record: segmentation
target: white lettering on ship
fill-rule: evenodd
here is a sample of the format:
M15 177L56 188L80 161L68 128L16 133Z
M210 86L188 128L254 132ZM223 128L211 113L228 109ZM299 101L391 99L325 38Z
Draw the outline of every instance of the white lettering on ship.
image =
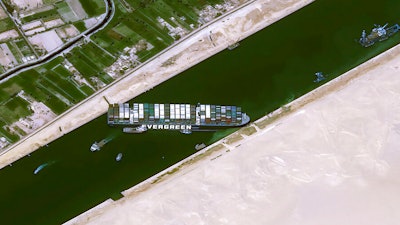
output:
M190 125L162 125L152 124L148 124L146 125L147 129L151 129L156 130L156 129L173 130L191 130L192 126Z

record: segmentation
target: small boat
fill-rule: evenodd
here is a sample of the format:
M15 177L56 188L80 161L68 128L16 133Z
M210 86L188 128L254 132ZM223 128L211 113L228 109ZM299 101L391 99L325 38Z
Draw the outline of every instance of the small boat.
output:
M184 129L179 131L183 134L191 134L192 132L192 131L188 129Z
M91 151L93 152L98 151L109 141L106 139L104 139L99 142L96 142L96 141L91 145L90 150Z
M326 79L323 73L321 72L317 72L315 73L316 79L315 78L314 82L317 83L321 81Z
M240 45L239 40L234 43L228 46L228 50L232 50L236 48Z
M39 173L42 169L55 163L55 161L49 161L51 162L44 163L38 166L34 171L34 173L35 175Z
M47 163L43 164L42 164L35 169L34 172L35 175L39 173L46 165L47 167Z
M206 147L206 144L202 143L200 144L196 144L195 147L196 150L200 150Z
M124 154L120 153L116 156L116 160L117 162L121 160L123 155Z
M144 125L140 125L142 126L134 127L124 127L123 130L124 133L142 133L146 131L147 131L147 127Z

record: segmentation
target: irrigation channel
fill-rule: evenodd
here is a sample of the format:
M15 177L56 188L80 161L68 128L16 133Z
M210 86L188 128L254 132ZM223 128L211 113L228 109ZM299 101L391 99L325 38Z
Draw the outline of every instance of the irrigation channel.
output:
M66 50L72 47L84 38L89 37L100 29L104 28L111 20L114 12L115 8L113 0L104 0L106 7L106 11L103 20L91 28L83 32L58 48L50 53L40 57L40 58L31 62L25 63L15 67L11 69L0 75L0 82L10 78L19 74L19 73L43 64L53 59L62 53Z
M359 0L319 0L310 5L242 41L239 47L231 51L226 50L136 98L136 102L233 104L242 106L243 110L254 120L292 100L314 89L318 86L399 43L400 33L367 49L362 47L355 41L360 37L362 29L370 30L374 24L400 23L400 2L396 0L383 0L378 3ZM3 224L59 224L66 221L111 197L115 199L121 197L120 192L131 187L147 178L195 152L194 146L199 143L209 144L235 130L229 130L213 133L202 132L185 135L172 131L154 131L139 135L123 134L120 129L108 127L104 115L14 163L0 171L0 200L0 217ZM88 149L94 141L98 141L107 137L113 139L98 152L92 152ZM313 82L317 71L321 71L329 78L319 83ZM116 162L115 157L120 151L123 155L122 161ZM33 173L42 165L39 172Z

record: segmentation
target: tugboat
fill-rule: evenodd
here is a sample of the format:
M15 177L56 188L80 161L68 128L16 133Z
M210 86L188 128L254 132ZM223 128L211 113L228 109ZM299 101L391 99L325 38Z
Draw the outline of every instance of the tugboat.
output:
M326 79L324 76L322 72L317 72L315 73L316 79L314 81L315 83L319 83L321 81Z
M106 139L104 139L99 142L95 142L91 145L90 150L93 152L98 151L109 141Z
M388 23L387 22L384 26L376 25L375 23L374 27L369 35L367 35L365 30L362 31L362 34L359 40L359 43L364 47L369 47L376 43L378 41L383 41L387 39L391 36L398 32L400 29L400 25L396 24L390 27L387 27Z
M142 126L134 127L124 127L123 130L124 133L142 133L146 131L147 131L147 127L144 125L140 125Z
M200 143L202 144L196 144L195 147L196 150L200 150L206 147L206 144L204 143Z

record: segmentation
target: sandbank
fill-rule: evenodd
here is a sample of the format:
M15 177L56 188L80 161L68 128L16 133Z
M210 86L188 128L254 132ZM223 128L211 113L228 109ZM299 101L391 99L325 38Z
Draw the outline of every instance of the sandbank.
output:
M213 21L204 25L200 29L193 32L175 44L132 71L128 71L126 76L120 78L113 82L113 83L59 116L55 120L11 146L0 154L0 168L4 167L39 148L105 113L108 107L108 103L104 99L105 96L110 102L125 102L142 93L167 80L187 69L199 63L209 57L225 49L230 45L245 38L297 10L314 1L312 0L291 0L285 1L255 0L248 2Z
M399 209L400 195L400 102L400 44L386 52L355 68L278 110L214 144L210 146L211 150L206 149L142 183L122 193L125 197L117 201L108 200L99 206L73 219L65 224L150 224L227 224L231 225L254 224L300 224L317 225L356 224L373 225L377 224L396 225L400 219Z

